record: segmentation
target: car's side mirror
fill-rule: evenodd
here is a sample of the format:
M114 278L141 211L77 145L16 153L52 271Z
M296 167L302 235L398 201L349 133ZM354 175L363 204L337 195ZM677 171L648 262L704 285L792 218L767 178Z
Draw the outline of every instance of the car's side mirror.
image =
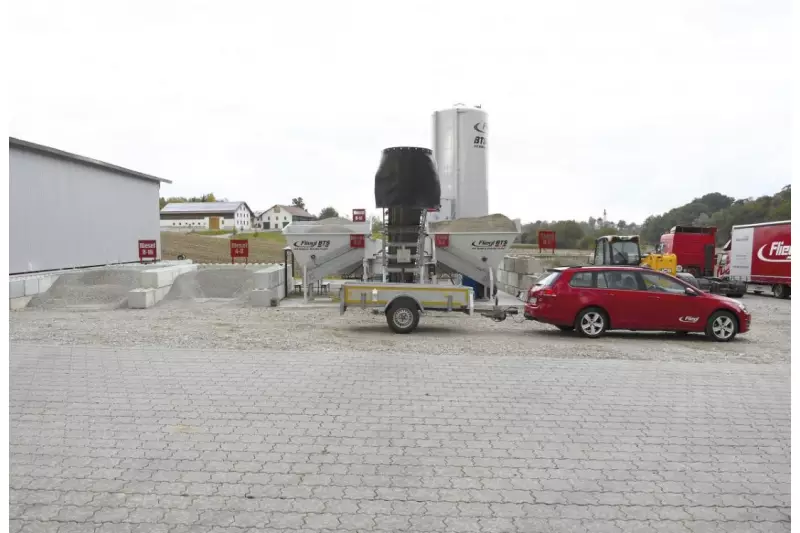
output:
M697 296L697 292L694 289L687 287L685 289L685 294L688 296Z

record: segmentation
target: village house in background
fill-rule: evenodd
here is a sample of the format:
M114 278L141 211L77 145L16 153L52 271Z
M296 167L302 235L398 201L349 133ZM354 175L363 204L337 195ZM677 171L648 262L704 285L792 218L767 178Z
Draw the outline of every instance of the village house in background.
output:
M181 230L185 231L198 230L248 230L252 228L254 219L253 212L245 201L235 202L191 202L169 203L160 212L160 225L162 230Z
M275 205L269 209L260 213L256 218L255 227L267 230L274 229L281 229L291 222L315 220L316 217L300 207L283 205Z

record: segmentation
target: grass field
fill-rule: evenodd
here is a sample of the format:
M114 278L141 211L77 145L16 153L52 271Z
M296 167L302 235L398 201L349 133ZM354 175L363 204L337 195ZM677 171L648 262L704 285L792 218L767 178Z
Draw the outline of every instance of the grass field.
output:
M181 254L197 263L221 263L230 262L230 248L229 239L195 233L161 232L161 239L162 259L175 259ZM253 234L241 233L234 237L238 239L246 239L250 240L249 251L249 263L274 263L283 262L284 254L283 249L286 245L283 235L279 233L262 232L257 235Z

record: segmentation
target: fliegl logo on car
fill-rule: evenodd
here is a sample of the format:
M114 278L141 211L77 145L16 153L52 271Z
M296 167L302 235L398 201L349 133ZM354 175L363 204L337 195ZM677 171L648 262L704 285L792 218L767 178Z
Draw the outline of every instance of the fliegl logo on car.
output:
M506 248L508 244L508 240L494 240L490 241L481 239L472 242L472 249L479 250L491 250L502 249Z
M679 321L683 323L696 323L699 321L699 317L693 316L684 316L679 318Z
M766 262L791 262L791 247L789 244L785 244L781 241L773 242L769 245L763 245L758 251L757 255L760 260ZM765 249L769 246L768 251Z
M302 240L293 242L293 247L295 250L312 251L316 251L327 250L330 245L330 240L321 240L315 241Z

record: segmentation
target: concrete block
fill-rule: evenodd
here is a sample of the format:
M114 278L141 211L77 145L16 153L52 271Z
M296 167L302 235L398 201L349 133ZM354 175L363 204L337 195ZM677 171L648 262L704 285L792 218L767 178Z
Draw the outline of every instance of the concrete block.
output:
M516 288L520 286L518 284L519 280L519 275L515 272L508 272L507 275L507 279L506 284L510 286Z
M39 293L39 278L29 278L24 280L24 296L33 296Z
M522 272L526 274L537 274L545 270L541 263L537 258L533 257L529 257L525 259L525 263Z
M142 288L129 291L128 296L128 307L134 309L145 309L151 307L156 304L155 297L156 289L150 288Z
M143 270L140 275L141 284L143 288L153 288L155 289L170 286L179 275L189 272L197 270L197 265L193 264L184 264L179 265Z
M256 289L250 292L250 302L252 306L261 307L269 307L272 305L272 301L278 299L276 294L274 290L268 289Z
M497 279L498 283L506 283L507 279L507 274L505 270L499 269L497 271Z
M19 298L25 296L25 284L24 280L9 280L9 298Z
M43 293L47 291L58 278L59 276L48 275L40 278L39 283L39 293Z
M525 291L529 290L531 286L535 284L537 277L530 275L521 276L519 288L520 290Z
M17 310L24 309L28 304L32 298L32 296L22 296L20 297L10 298L9 301L10 306L9 307L10 310Z

